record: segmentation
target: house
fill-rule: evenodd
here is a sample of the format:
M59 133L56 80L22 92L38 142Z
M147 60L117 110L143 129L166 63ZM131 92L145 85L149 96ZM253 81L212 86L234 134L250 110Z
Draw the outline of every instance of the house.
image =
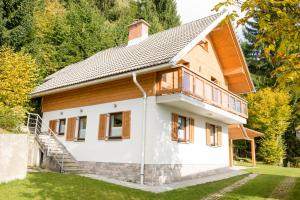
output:
M155 185L219 172L233 165L232 158L232 139L248 139L254 142L255 132L249 137L243 125L247 123L247 101L238 95L254 91L254 87L242 52L231 24L222 22L228 13L224 12L215 14L153 35L148 35L149 24L140 18L129 26L128 44L102 51L83 61L70 65L46 78L44 82L33 91L32 98L42 98L41 136L50 131L63 149L69 153L84 171L103 175L119 179ZM66 167L54 153L55 160L62 166ZM43 143L52 138L47 138L38 142ZM51 145L46 148L51 152Z

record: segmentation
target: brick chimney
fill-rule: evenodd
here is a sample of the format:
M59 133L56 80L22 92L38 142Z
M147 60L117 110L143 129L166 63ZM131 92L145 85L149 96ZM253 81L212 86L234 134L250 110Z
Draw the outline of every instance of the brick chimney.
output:
M148 34L149 26L150 26L146 21L142 19L137 19L139 20L136 20L131 24L128 26L129 28L128 46L137 44L147 38L148 38Z

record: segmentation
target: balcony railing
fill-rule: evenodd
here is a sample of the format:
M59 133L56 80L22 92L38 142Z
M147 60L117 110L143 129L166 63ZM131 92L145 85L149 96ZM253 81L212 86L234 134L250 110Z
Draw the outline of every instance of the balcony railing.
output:
M202 77L186 68L176 68L170 70L162 71L158 73L158 86L157 95L165 95L178 93L182 93L217 107L248 119L247 102L243 99L237 95Z

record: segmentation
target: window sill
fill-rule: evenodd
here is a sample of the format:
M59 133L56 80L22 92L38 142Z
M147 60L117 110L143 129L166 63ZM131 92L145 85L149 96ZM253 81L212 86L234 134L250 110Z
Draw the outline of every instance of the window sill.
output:
M107 136L106 141L121 141L122 139L122 137L108 137Z
M222 147L223 146L213 145L208 145L209 147L216 148Z
M78 140L74 140L74 142L85 142L85 139L76 139Z

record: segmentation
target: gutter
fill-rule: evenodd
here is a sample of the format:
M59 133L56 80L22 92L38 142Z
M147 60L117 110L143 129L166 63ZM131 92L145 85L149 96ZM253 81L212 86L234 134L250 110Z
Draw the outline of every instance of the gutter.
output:
M147 110L147 95L145 91L139 83L138 84L136 73L132 73L134 83L141 92L143 95L143 118L142 120L143 124L142 129L142 149L141 156L140 173L140 183L143 184L144 184L144 176L145 158L145 139L146 134Z

